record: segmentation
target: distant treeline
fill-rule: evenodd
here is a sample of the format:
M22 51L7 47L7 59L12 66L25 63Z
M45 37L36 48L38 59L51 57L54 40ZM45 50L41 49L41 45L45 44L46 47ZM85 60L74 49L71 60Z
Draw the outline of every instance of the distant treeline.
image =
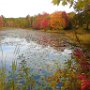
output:
M90 20L89 21L90 17L90 10L86 10L86 11L78 13L78 14L73 13L75 12L67 13L63 11L57 11L51 14L46 13L40 14L33 16L27 15L26 17L22 18L23 17L19 18L5 18L4 16L0 16L0 27L9 27L24 28L30 28L40 30L40 29L49 30L59 30L66 29L64 30L68 29L72 29L73 27L75 28L82 27L88 29L90 28L89 26Z

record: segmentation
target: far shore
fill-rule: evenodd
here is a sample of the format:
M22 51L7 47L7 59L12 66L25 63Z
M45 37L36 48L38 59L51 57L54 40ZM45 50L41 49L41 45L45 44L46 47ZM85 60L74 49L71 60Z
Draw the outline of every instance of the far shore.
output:
M75 34L76 31L76 33L77 34L79 41L80 39L80 43L83 44L89 48L90 48L90 32L84 31L86 30L79 29L75 30L75 31L74 33L74 30L35 30L31 28L22 28L25 30L30 30L44 32L49 33L53 33L62 34L68 37L69 38L71 38L69 39L75 42L77 42ZM0 29L1 30L5 30L10 29L8 30L17 29L23 29L21 28L6 27L3 27L1 28Z

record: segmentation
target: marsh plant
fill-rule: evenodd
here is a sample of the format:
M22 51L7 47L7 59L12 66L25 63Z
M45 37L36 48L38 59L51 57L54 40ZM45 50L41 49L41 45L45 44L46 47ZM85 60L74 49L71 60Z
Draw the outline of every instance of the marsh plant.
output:
M18 75L17 70L17 62L15 60L12 62L11 71L8 71L7 78L8 82L7 83L7 90L11 90L9 89L13 90L17 90L18 85L17 82L18 78L17 80L17 73Z
M28 66L26 61L24 60L22 60L20 64L18 75L18 79L20 84L21 84L20 89L23 90L32 90L34 88L35 84L35 79L34 81L33 77L30 72L30 67Z
M7 75L6 74L6 68L4 63L2 61L2 67L0 69L0 88L1 90L5 90L7 81L6 80Z
M66 61L64 65L64 67L62 70L58 64L56 64L58 68L57 69L52 75L48 76L44 76L36 74L31 72L31 68L28 64L27 60L25 60L25 57L19 58L20 59L20 63L16 63L18 62L15 60L12 62L11 69L9 70L7 70L5 62L2 62L2 65L0 69L0 90L90 90L90 65L89 61L90 59L86 57L85 53L84 53L81 49L77 48L73 50L72 57L71 59Z
M26 66L26 63L24 59L20 64L20 66L18 69L17 62L14 60L12 63L11 68L12 69L7 71L5 65L3 65L0 69L0 90L32 90L33 87L35 82L32 78L32 76L30 74L30 68Z

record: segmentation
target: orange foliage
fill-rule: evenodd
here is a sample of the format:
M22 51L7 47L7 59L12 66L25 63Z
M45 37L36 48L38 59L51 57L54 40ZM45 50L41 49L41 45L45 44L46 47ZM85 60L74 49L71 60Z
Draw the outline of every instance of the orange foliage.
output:
M69 23L69 20L67 14L64 12L63 12L58 11L50 15L50 25L52 29L63 29L67 27Z

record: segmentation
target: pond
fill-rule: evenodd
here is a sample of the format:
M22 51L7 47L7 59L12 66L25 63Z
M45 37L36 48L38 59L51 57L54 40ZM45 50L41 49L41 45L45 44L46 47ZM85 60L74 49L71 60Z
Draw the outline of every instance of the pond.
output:
M63 63L67 60L71 58L71 55L72 51L70 45L67 45L69 44L65 42L69 39L62 34L56 33L51 33L43 32L36 30L30 30L18 29L14 29L10 30L9 29L5 30L1 30L0 33L0 67L2 67L2 64L5 64L7 72L11 70L12 62L15 60L19 69L20 63L24 60L26 63L27 61L27 66L30 67L30 72L35 75L46 76L52 75L58 68L64 68Z
M51 72L55 71L57 68L55 64L58 63L59 66L62 67L65 60L71 59L70 58L71 54L70 46L65 43L63 43L63 40L67 40L66 39L62 34L61 36L58 34L48 33L37 31L26 30L20 29L17 29L13 30L6 30L0 31L0 62L5 61L6 63L7 70L8 68L9 70L13 60L16 60L19 64L21 60L25 59L28 63L28 64L35 72L43 74L44 72L44 74L49 71L46 70L48 70L47 67L48 67ZM62 45L62 46L59 45L63 44Z

